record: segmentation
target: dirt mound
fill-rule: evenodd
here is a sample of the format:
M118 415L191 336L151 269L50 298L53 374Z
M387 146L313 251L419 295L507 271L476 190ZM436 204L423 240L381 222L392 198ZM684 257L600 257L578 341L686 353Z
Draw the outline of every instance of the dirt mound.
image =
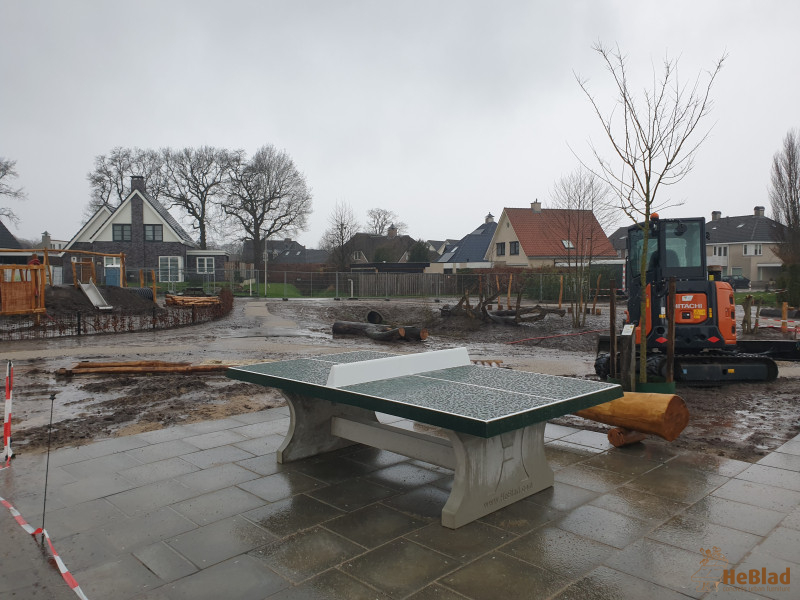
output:
M78 312L84 313L95 313L96 309L83 291L72 286L57 286L53 287L47 286L45 290L45 306L49 315L54 316L60 316L73 315ZM152 312L154 305L153 301L140 295L132 289L113 286L100 286L98 289L105 300L112 308L111 313L138 314L148 314Z

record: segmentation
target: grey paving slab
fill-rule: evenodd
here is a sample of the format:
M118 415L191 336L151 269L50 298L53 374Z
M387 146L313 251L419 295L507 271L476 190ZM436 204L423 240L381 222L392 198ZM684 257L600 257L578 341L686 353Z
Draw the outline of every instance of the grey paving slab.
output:
M251 600L262 600L287 587L289 582L274 572L262 561L250 556L242 555L225 561L166 585L161 590L171 600L218 600L222 599Z
M267 600L389 600L389 596L346 574L336 569L332 569L295 587L288 588L269 596Z
M227 487L222 489L188 499L171 505L172 509L201 526L251 510L264 504L262 499L236 487Z
M248 438L260 438L272 435L279 435L283 436L287 434L291 420L287 418L282 418L236 427L231 430L238 434L242 435Z
M668 462L672 466L681 466L703 471L708 471L726 477L733 477L747 468L752 464L750 463L706 453L698 452L683 452Z
M136 595L158 587L163 583L160 579L133 556L129 554L124 554L84 570L78 571L74 574L88 598L113 598L117 600L128 600Z
M758 544L762 537L706 521L687 515L679 515L649 533L647 537L655 540L694 552L701 548L712 548L716 546L724 549L724 553L728 560L735 562L740 560Z
M62 558L68 557L68 566L73 573L106 561L118 554L113 545L101 535L97 535L92 532L85 532L57 538L57 550Z
M555 439L564 437L580 431L580 429L572 427L560 425L548 422L545 427L544 437Z
M193 445L202 450L244 441L250 439L227 429L220 431L213 431L183 438L186 442Z
M616 548L623 548L645 535L652 527L649 522L594 506L589 505L576 508L554 523L560 528Z
M678 502L639 490L626 487L622 487L593 499L589 504L639 519L650 523L654 527L666 521L674 515L686 509L688 504Z
M692 503L701 499L727 482L727 478L722 476L681 466L671 466L667 463L650 471L628 483L627 486L642 491L646 491L679 502Z
M52 538L61 538L76 533L83 532L98 528L125 518L125 514L106 499L101 498L57 510L48 509L46 517L46 527ZM33 522L39 523L41 519L38 512Z
M163 581L170 582L187 576L199 570L189 561L163 542L157 542L155 544L142 548L134 553L134 556Z
M468 598L484 599L499 598L506 600L529 600L533 598L546 598L568 585L572 580L557 573L545 570L502 553L491 553L440 579L440 583Z
M778 452L773 452L764 457L757 462L756 464L794 471L800 471L800 454L790 454Z
M764 484L737 479L732 479L714 491L711 495L782 512L787 514L800 504L800 492L793 491Z
M131 516L161 508L188 498L197 495L196 491L174 480L162 480L109 496L108 500L122 511Z
M505 530L478 521L474 521L455 530L443 527L437 522L407 534L406 538L424 546L463 562L475 559L516 538L517 536Z
M116 473L110 473L91 476L60 487L52 494L66 505L71 505L113 495L134 488L135 484L123 476ZM53 497L48 495L48 501Z
M442 512L450 493L435 486L430 485L416 488L408 492L396 495L383 500L383 504L421 519L440 521Z
M408 457L392 452L370 447L361 447L357 446L350 449L347 457L352 460L374 466L376 470L388 466L407 461Z
M297 472L307 475L328 484L333 484L338 483L374 473L377 470L372 466L366 464L340 457L332 457L322 460L303 460L292 463L293 469Z
M217 432L241 426L241 422L239 420L231 418L221 419L196 422L184 426L195 434L203 434L213 432Z
M589 466L585 463L571 465L555 472L555 481L590 490L601 493L610 491L632 480L634 476L629 474L622 474L600 468L596 468Z
M131 456L141 463L151 463L191 453L197 451L196 446L187 443L179 439L170 439L167 441L152 444L131 450L127 451L126 455Z
M171 479L184 474L198 470L197 466L187 461L182 457L173 457L164 460L153 462L119 470L119 474L130 481L139 486L167 479Z
M133 552L141 548L173 537L196 528L196 524L169 508L162 508L119 521L115 521L106 526L99 528L95 531L96 535L103 535L108 542L120 552Z
M183 460L199 468L206 469L215 466L248 459L254 457L253 454L235 446L229 445L225 445L197 452L181 455Z
M398 491L363 479L355 479L332 485L308 492L309 496L313 497L344 511L352 511L399 493Z
M420 520L380 504L374 504L326 522L326 528L338 534L367 548L373 548L426 525L427 521Z
M545 452L548 463L552 469L557 470L564 468L573 464L581 462L602 452L602 451L595 448L569 443L558 439L545 443Z
M406 490L433 482L445 476L441 473L406 463L401 463L377 470L365 477L366 480L388 487L399 490Z
M797 530L800 530L800 506L797 508L783 520L781 524L782 526Z
M607 434L586 430L579 430L574 433L561 437L560 441L586 446L605 451L613 448L608 439Z
M237 443L234 446L246 451L252 455L256 456L260 456L271 453L275 453L279 449L283 442L284 436L275 434L259 438L254 438L243 442Z
M778 452L796 455L800 455L800 441L796 437L795 439L788 441L777 448L777 452Z
M634 456L662 463L668 462L680 455L680 451L670 447L669 443L663 442L656 438L649 438L646 443L639 443L617 448L611 448L608 452L617 453L629 456Z
M365 548L321 527L315 527L300 532L295 535L259 548L249 554L263 561L279 574L294 583L300 583L363 553Z
M234 516L187 532L176 536L168 541L168 545L190 560L197 566L203 569L238 555L243 554L273 541L277 538L250 521L239 516Z
M691 576L700 569L703 556L698 552L692 552L649 539L643 539L635 542L616 554L612 555L606 562L606 566L681 593L694 598L700 598L704 593L697 590L697 584L691 580Z
M176 481L193 489L200 493L205 493L247 481L259 478L259 474L234 464L222 464L192 472L175 478Z
M198 435L200 432L188 425L174 426L142 433L136 436L147 444L158 444L181 439L187 437Z
M603 452L585 460L580 463L584 466L610 471L618 474L632 477L641 475L659 466L661 463L636 456L628 455L617 452Z
M613 569L603 566L599 566L577 582L571 585L554 597L554 600L640 600L648 598L660 600L686 600L687 596L683 594Z
M304 494L300 494L281 501L260 506L246 512L242 511L242 516L254 522L264 529L278 537L283 538L344 514L341 510Z
M418 592L408 597L407 600L463 600L465 597L438 584L431 584Z
M735 567L736 573L748 573L751 569L760 572L764 569L777 574L785 574L788 568L790 580L789 586L779 585L771 586L749 585L736 585L741 588L747 593L755 593L774 600L797 600L797 586L794 574L800 572L800 563L791 562L773 555L763 550L759 547L749 554L747 558Z
M800 532L794 529L783 527L779 527L772 531L769 535L759 546L760 550L772 556L791 562L800 564Z
M273 420L286 418L289 414L277 408L273 408L254 412L232 415L230 418L243 424L250 424Z
M345 572L392 597L403 597L420 590L457 567L459 563L451 557L446 556L408 540L400 539L381 546L367 553L346 562L341 568Z
M785 513L780 512L715 496L707 496L687 509L685 514L709 523L713 523L736 529L761 536L765 536L784 519Z
M263 455L259 455L252 458L239 461L235 464L264 476L280 472L288 472L293 470L292 463L285 465L277 462L276 456L274 452Z
M270 502L275 502L297 494L303 493L325 486L322 482L299 473L291 472L282 472L245 482L237 485L242 489L258 496Z
M601 564L617 551L616 548L553 526L546 526L537 529L504 546L502 552L548 571L552 571L573 579L582 576Z
M736 478L745 480L800 492L800 472L777 468L760 464L756 464L749 467L737 475Z
M600 495L600 493L563 483L555 482L554 486L541 491L531 496L525 500L560 511L567 511L587 503Z
M102 474L116 472L133 467L139 466L143 463L126 453L115 453L96 458L68 464L61 467L64 471L76 478L82 478Z
M564 516L564 513L551 507L543 506L523 500L510 505L481 518L480 521L516 535L521 535L543 525L554 521Z

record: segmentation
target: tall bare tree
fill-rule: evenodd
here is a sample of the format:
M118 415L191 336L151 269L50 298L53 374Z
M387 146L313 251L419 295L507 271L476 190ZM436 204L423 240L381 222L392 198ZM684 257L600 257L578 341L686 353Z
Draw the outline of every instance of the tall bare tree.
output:
M778 229L777 233L780 244L776 251L783 261L788 264L800 264L800 132L794 128L786 134L781 150L774 155L771 173L771 184L769 192L771 203L773 218L786 227Z
M213 220L212 215L216 201L223 202L225 198L225 184L229 178L230 171L241 155L241 151L232 152L228 150L206 146L196 148L185 148L181 150L164 149L161 154L165 181L164 196L170 200L171 206L180 208L188 217L193 229L198 231L200 249L206 249L208 242L208 230Z
M248 161L243 154L238 154L230 170L226 186L227 195L221 206L225 214L235 219L244 231L247 237L253 240L255 269L262 268L262 253L268 239L279 233L294 233L305 229L312 205L312 196L304 176L297 168L289 155L283 150L279 151L272 145L264 145Z
M400 221L396 213L384 208L372 208L367 211L366 232L377 235L385 235L389 227L393 225L397 230L398 235L406 234L407 226L404 222Z
M345 202L337 202L328 219L328 226L320 242L320 246L329 253L331 263L335 266L336 270L342 272L347 271L351 262L348 247L348 242L358 231L360 226L350 205Z
M644 238L640 273L643 283L646 275L650 219L651 212L670 206L669 201L662 201L658 193L662 187L678 183L691 171L695 155L708 134L708 130L701 131L699 127L712 108L711 90L726 58L722 56L704 78L700 74L687 85L678 77L678 60L665 58L660 74L654 67L651 87L645 87L640 97L629 82L627 60L618 47L610 49L599 43L592 47L601 58L616 87L613 106L607 114L589 90L587 81L575 75L579 85L589 100L603 128L610 146L613 159L607 160L598 149L590 145L597 167L590 170L616 191L621 210L635 223L641 223ZM641 335L639 381L646 382L646 336ZM642 294L640 315L646 314L646 296Z
M94 168L87 176L91 189L91 198L84 211L84 217L90 217L99 209L104 206L113 210L120 205L130 192L130 175L139 175L144 177L146 191L152 200L158 201L163 194L166 183L162 166L162 153L153 149L125 148L117 146L106 155L97 155L94 160Z
M16 169L16 161L0 157L0 199L6 198L16 200L25 200L26 194L22 188L15 187L10 182L18 177ZM5 207L0 207L0 217L4 217L16 225L20 221L11 208Z
M552 192L553 208L558 209L555 220L563 237L561 249L567 264L568 276L568 300L572 307L572 324L575 328L585 326L586 318L586 308L591 283L589 277L596 249L601 241L608 241L602 229L613 221L615 209L609 202L610 191L607 185L594 174L583 169L579 169L562 177L556 183Z

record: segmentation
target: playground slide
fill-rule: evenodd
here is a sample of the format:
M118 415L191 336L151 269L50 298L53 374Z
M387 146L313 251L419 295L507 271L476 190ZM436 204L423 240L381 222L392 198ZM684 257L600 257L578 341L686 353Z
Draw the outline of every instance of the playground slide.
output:
M101 293L92 281L88 283L81 283L80 286L89 299L96 308L100 310L111 310L113 307L107 304Z

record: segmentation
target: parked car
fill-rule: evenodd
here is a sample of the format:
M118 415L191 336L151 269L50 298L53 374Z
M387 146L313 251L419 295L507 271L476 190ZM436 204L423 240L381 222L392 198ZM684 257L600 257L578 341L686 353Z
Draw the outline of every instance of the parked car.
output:
M722 281L729 283L734 290L743 289L749 289L751 284L749 279L741 275L730 275L722 277Z

